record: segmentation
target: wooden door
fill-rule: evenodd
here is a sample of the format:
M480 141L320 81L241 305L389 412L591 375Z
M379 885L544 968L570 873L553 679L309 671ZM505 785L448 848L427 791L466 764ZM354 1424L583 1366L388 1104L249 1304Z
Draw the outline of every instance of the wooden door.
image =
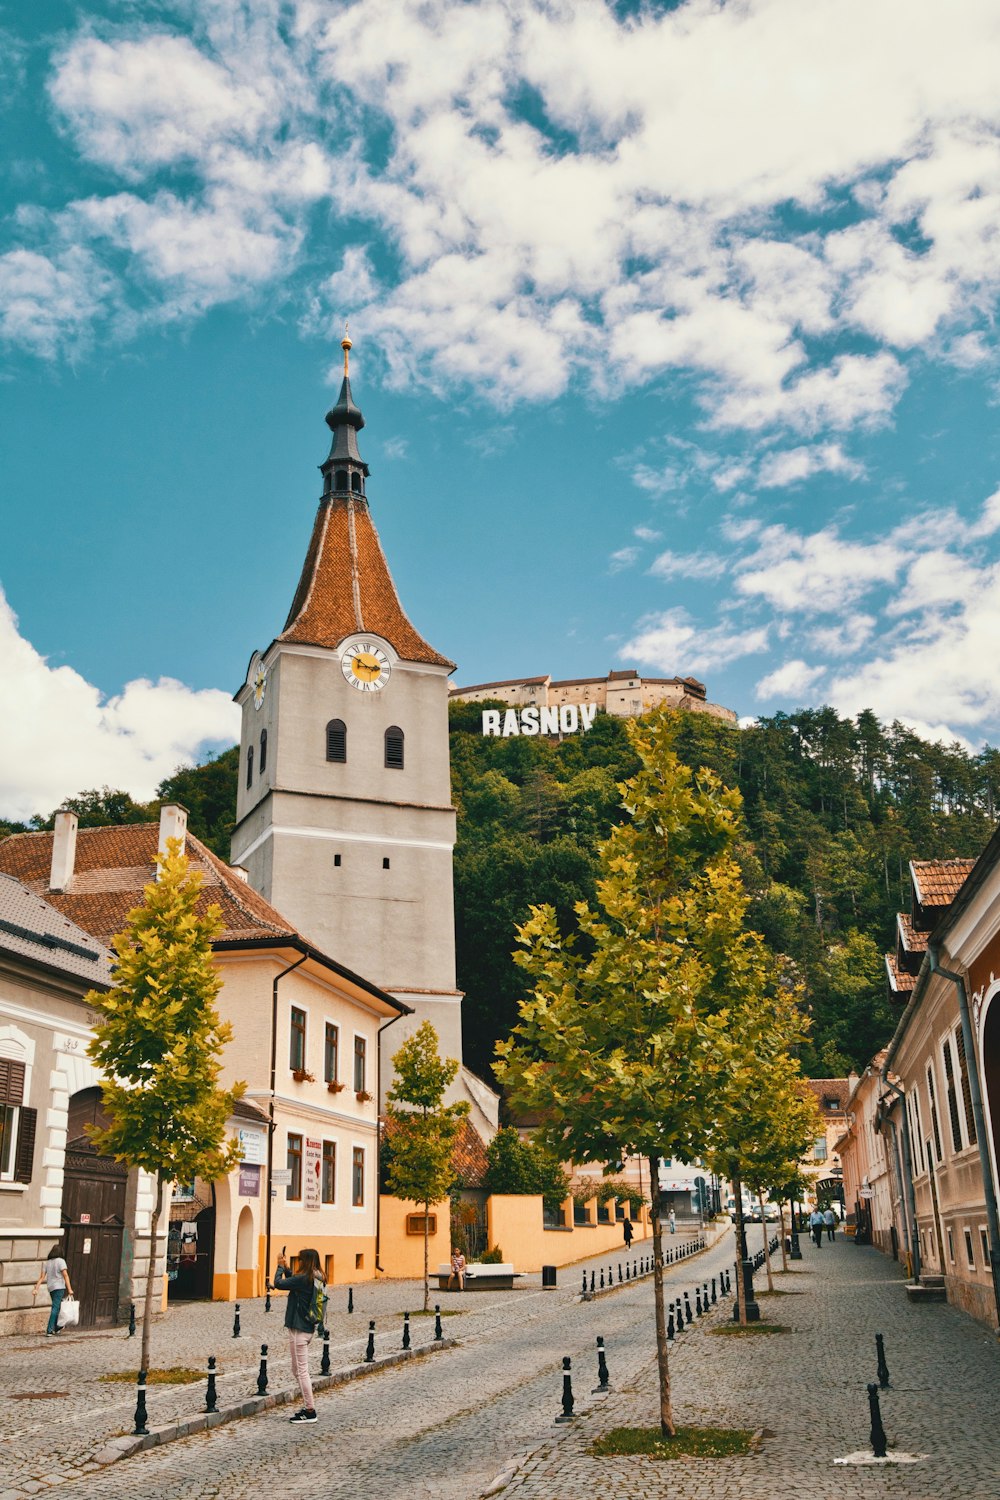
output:
M62 1217L65 1254L71 1282L80 1304L80 1327L113 1325L117 1320L126 1192L126 1169L115 1162L81 1153L67 1152L62 1205Z

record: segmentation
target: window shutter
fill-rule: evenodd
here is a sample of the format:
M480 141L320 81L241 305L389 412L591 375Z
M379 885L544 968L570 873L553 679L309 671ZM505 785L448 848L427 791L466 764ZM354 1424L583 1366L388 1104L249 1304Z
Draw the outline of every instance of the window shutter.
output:
M402 729L396 726L390 726L385 732L385 767L404 769L404 737Z
M32 1168L35 1143L37 1112L34 1108L21 1107L20 1112L15 1164L14 1181L21 1183L30 1183L32 1176Z
M346 762L346 740L347 734L345 722L339 719L334 719L327 724L326 733L326 760L332 762Z
M22 1105L25 1077L25 1064L9 1058L0 1057L0 1103L16 1107Z

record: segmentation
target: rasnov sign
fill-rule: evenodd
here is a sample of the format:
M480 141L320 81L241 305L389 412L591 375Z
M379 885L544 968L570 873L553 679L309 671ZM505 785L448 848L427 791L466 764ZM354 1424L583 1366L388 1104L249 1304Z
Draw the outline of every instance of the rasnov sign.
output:
M483 736L548 735L587 732L594 725L598 704L566 705L556 707L541 707L534 705L515 710L484 710L482 714L482 732Z

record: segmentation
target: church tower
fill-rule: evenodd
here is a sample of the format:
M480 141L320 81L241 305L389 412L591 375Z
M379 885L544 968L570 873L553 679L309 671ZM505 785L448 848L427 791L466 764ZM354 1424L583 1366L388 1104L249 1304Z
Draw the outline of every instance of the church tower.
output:
M241 764L232 860L248 870L249 883L324 952L412 1007L386 1039L382 1086L389 1057L425 1017L436 1027L442 1055L462 1059L461 994L456 990L452 864L456 817L451 801L448 725L448 679L454 664L423 640L403 611L370 512L365 488L370 472L357 446L364 419L352 396L348 365L351 340L344 336L344 376L337 402L325 416L333 441L322 471L323 489L298 587L282 632L263 653L255 653L236 700L242 707ZM494 1093L463 1069L452 1097L467 1097L496 1127Z

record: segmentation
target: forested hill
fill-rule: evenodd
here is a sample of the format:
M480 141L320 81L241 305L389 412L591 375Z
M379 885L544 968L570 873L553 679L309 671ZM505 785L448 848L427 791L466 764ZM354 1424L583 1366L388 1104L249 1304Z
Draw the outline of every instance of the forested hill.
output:
M971 757L959 747L927 743L898 723L886 728L868 711L852 721L823 708L763 719L741 730L699 713L681 714L677 749L687 764L709 766L744 793L748 837L740 856L752 898L751 921L775 950L793 961L811 1007L814 1031L805 1070L815 1076L834 1076L863 1065L890 1035L899 1011L888 1002L882 953L893 944L895 912L909 905L909 859L978 856L1000 817L1000 752L991 748ZM576 900L593 897L597 846L621 815L616 786L637 769L622 720L600 714L589 733L570 736L560 743L537 737L483 738L480 705L451 705L453 795L459 812L455 875L458 984L465 992L465 1051L468 1064L489 1078L495 1040L509 1033L524 984L511 959L515 929L533 903L552 902L568 930ZM181 770L161 784L155 801L141 805L119 791L86 792L71 802L84 826L155 819L160 801L179 800L190 810L189 827L225 859L235 816L238 752L235 747L198 768ZM29 827L51 827L51 819L36 818ZM0 824L0 836L22 825Z
M870 711L851 722L828 708L763 719L741 730L702 714L682 713L677 749L688 765L708 765L744 794L748 837L740 855L752 901L750 920L775 950L790 957L805 989L813 1020L812 1044L804 1066L814 1076L837 1076L868 1061L893 1030L899 1010L887 998L883 953L894 944L895 912L909 907L909 859L978 856L1000 817L1000 752L990 748L972 757L960 747L927 743L899 723L885 728ZM591 731L554 742L536 737L483 738L480 705L452 705L452 768L460 835L455 857L459 987L466 991L466 1061L485 1073L495 1040L513 1025L523 980L509 958L512 932L531 904L549 900L569 926L574 900L593 895L596 846L620 815L615 785L636 769L622 720L600 714Z

